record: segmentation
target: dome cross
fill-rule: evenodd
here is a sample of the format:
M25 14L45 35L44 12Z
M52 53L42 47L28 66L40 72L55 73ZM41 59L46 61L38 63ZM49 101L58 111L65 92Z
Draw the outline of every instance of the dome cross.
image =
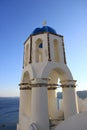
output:
M45 21L43 21L43 26L46 26L47 22Z

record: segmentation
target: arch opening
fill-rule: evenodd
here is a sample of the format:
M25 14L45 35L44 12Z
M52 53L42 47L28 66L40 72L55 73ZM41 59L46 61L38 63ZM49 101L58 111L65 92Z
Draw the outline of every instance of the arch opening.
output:
M77 111L78 107L76 101L75 83L70 72L68 68L65 69L61 67L56 67L49 69L47 76L49 80L48 83L50 86L48 87L51 89L48 89L48 104L49 118L53 120L57 119L61 119L59 118L63 119L65 118L65 119L77 113L78 109ZM62 88L63 100L63 106L62 117L59 110L57 109L59 108L58 103L57 95L56 90L59 81L62 83L60 84ZM53 85L50 85L51 83ZM58 90L57 91L58 93Z
M55 86L51 85L53 86L48 86L48 107L49 115L49 119L54 120L58 119L56 120L60 119L59 120L61 119L59 118L64 119L64 117L63 112L61 117L58 116L60 116L59 112L60 114L59 109L59 100L57 96L59 94L57 93L61 91L62 93L61 83L60 82L63 78L64 80L65 74L65 72L64 71L59 69L60 68L55 68L57 69L53 69L50 73L48 77L50 80L49 79L48 84L56 84L60 86L57 86L53 85Z
M36 62L42 62L43 60L43 43L41 39L38 39L36 42L36 47L35 51L36 57Z
M28 71L26 71L23 76L22 82L25 83L30 83L30 76Z

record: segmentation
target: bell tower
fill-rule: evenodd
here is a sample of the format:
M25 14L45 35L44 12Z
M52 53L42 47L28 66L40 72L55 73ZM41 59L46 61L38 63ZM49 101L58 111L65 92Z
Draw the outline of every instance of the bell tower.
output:
M17 130L49 130L49 119L53 120L58 119L58 114L57 99L56 90L58 86L58 78L60 79L61 85L63 92L63 97L64 113L64 117L65 119L77 113L78 109L77 108L76 98L75 87L75 82L76 82L73 78L71 73L68 67L66 62L65 51L64 45L63 36L56 33L56 31L52 28L48 26L44 26L41 28L36 28L30 35L27 39L24 44L24 52L23 69L21 81L20 86L20 98L19 119L19 123L17 126Z

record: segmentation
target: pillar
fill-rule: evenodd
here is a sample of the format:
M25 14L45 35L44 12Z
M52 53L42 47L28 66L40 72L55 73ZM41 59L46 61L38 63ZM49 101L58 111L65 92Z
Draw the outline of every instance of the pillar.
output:
M47 86L45 85L47 82L47 81L40 79L35 79L33 80L32 93L32 122L36 124L38 128L38 130L49 130L49 125L48 110L48 103L47 90Z
M64 114L64 118L67 119L69 117L74 115L78 113L78 108L76 96L75 86L75 82L77 81L73 80L68 80L66 81L61 81L62 85L63 97L63 102Z

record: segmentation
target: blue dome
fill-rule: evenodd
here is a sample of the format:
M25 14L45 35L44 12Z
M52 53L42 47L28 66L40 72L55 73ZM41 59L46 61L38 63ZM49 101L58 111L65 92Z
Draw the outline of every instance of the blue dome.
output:
M48 26L44 26L41 28L35 28L33 32L30 34L33 35L42 33L47 32L54 34L57 34L55 30L52 28Z

